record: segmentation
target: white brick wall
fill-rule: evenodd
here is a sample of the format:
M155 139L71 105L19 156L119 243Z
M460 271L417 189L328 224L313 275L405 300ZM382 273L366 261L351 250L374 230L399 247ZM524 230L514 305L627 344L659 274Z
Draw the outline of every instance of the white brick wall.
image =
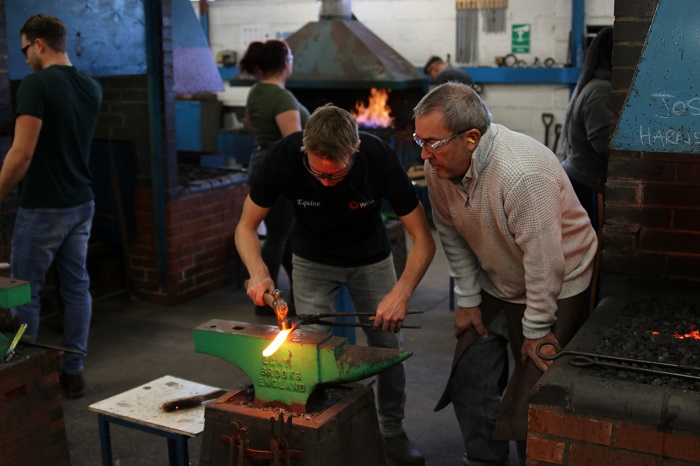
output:
M420 68L431 54L455 57L456 27L455 0L352 0L352 13L366 26L412 63ZM210 45L214 54L224 49L236 50L240 58L245 51L243 40L283 38L308 22L318 20L319 3L315 0L220 0L209 2ZM479 45L479 62L467 64L453 63L459 66L493 66L495 57L508 54L511 49L510 25L525 23L531 25L531 53L517 56L531 64L536 56L542 61L551 56L560 65L567 61L569 32L571 28L571 0L509 0L505 33L486 33L482 31L481 14L477 41ZM550 132L550 146L554 139L554 124L562 122L570 88L566 85L486 84L483 96L490 108L496 121L544 142L544 129L541 113L551 113L556 116ZM613 0L586 0L586 25L612 25L613 19ZM228 88L220 97L227 105L244 105L247 89ZM246 25L267 33L264 37L254 37L243 32Z

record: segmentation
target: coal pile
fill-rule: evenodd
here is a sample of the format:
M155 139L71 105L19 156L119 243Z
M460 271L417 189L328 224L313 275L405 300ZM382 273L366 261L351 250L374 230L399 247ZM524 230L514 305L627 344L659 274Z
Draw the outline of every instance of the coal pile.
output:
M662 297L641 296L630 299L616 324L605 328L599 328L592 330L601 336L600 342L594 346L593 353L610 356L689 367L689 370L642 364L624 364L624 366L649 368L667 373L689 374L695 376L696 380L673 375L647 374L639 371L616 368L605 368L597 366L589 371L597 375L635 382L683 390L700 391L700 339L695 339L700 329L700 305L698 301L682 297Z

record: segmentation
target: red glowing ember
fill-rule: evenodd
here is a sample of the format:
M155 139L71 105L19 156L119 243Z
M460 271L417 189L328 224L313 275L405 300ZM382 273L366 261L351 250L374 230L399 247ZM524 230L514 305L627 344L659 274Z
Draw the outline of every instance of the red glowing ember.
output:
M691 325L689 331L685 333L674 332L674 338L681 339L681 340L686 339L691 339L700 340L700 330L696 329L695 325ZM660 335L660 331L651 331L651 335Z
M684 334L675 333L673 337L680 339L691 339L700 340L700 331L698 330L693 330L689 332Z
M362 101L357 101L355 109L350 111L356 119L360 127L371 128L387 128L392 126L395 117L390 116L392 109L388 106L389 90L372 88L370 91L369 104L367 105Z

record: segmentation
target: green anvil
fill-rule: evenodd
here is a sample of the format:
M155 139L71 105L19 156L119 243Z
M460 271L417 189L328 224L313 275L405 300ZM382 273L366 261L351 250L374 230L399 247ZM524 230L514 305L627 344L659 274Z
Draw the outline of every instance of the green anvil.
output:
M263 357L262 352L279 333L279 327L242 322L213 319L194 329L194 344L196 352L213 355L232 363L249 377L254 387L256 406L271 406L280 405L294 412L305 413L309 398L318 386L354 382L370 377L407 359L413 353L400 350L350 345L346 338L334 336L329 333L302 328L295 329L277 351L269 357Z

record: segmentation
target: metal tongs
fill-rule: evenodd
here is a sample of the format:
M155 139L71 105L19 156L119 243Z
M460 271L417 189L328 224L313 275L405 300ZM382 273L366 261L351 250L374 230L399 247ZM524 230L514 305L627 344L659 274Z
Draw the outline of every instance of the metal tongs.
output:
M700 367L626 358L585 352L562 350L559 344L553 341L543 341L537 345L536 350L537 356L544 360L555 360L563 356L572 356L569 364L576 367L588 367L597 366L664 376L685 378L700 381L700 375L694 375L689 373L670 372L641 366L653 366L678 370L682 370L695 373L700 374ZM557 350L557 354L550 356L546 356L541 353L541 348L547 345L551 345Z
M375 313L354 313L336 312L338 313L314 314L302 314L298 315L299 320L294 324L303 325L308 325L315 324L331 326L360 327L370 328L374 326L370 323L358 322L352 322L335 320L339 317L370 317L375 315ZM402 325L401 328L420 329L420 326ZM424 311L410 311L406 314L422 314Z

